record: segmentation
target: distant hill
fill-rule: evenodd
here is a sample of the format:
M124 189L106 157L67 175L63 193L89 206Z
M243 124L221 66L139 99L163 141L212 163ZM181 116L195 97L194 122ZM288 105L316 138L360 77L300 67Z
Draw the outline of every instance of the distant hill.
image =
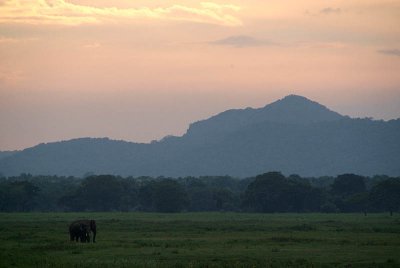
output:
M9 157L10 156L18 152L19 151L0 151L0 160L3 158Z
M393 176L400 176L400 119L388 121L365 119L355 119L341 115L317 103L300 96L291 95L258 109L249 108L225 111L208 119L191 124L186 134L181 137L168 136L160 141L148 144L102 139L84 138L38 145L15 153L0 159L0 173L8 176L24 173L51 175L70 175L81 176L88 172L99 174L113 174L127 176L175 176L226 175L245 177L273 170L281 171L286 174L298 174L304 176L313 176L334 175L346 173L356 173L362 175L386 174Z
M274 123L301 125L322 122L330 122L346 118L338 113L332 111L316 102L311 101L304 97L295 95L290 95L282 99L258 109L248 108L244 109L229 110L221 113L208 119L196 122L191 124L185 136L192 137L207 138L211 135L222 134L222 135L254 125Z

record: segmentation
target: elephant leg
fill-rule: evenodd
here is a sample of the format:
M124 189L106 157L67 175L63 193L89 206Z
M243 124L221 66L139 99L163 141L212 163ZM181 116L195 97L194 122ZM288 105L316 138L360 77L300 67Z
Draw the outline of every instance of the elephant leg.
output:
M90 230L88 226L83 224L82 223L80 230L81 230L80 234L80 238L82 243L90 242Z
M82 232L80 235L80 242L82 243L86 243L86 236L85 232Z

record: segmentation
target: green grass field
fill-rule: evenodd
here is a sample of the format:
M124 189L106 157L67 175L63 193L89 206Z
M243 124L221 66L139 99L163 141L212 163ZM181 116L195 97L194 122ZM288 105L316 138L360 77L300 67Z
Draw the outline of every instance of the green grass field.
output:
M7 267L289 267L364 267L400 267L400 216L396 214L391 217L387 214L371 214L367 216L360 214L259 214L225 213L190 213L170 214L148 213L113 213L0 213L0 267ZM98 230L97 243L83 244L69 241L68 228L69 222L83 218L96 219Z

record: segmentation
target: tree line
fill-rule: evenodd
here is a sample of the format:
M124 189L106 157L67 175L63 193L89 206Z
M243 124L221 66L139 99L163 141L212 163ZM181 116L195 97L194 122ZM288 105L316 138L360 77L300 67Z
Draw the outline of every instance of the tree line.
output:
M25 173L15 177L0 177L0 211L5 212L36 211L138 211L161 212L201 211L235 211L268 213L279 212L360 212L365 213L386 211L392 213L400 210L400 179L386 176L365 177L353 174L343 174L335 177L303 178L298 175L285 176L279 172L270 172L250 178L240 179L224 176L188 177L181 178L123 177L109 175L94 175L83 178L51 176L33 176Z

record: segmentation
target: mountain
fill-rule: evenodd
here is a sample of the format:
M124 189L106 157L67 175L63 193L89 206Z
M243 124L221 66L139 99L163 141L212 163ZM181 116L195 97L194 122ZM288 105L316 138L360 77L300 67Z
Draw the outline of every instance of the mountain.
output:
M267 123L298 124L308 124L329 121L333 121L343 119L343 116L330 110L324 106L312 101L311 101L304 97L295 95L290 95L282 99L258 109L254 109L252 108L229 110L212 117L206 120L199 121L191 124L186 135L191 137L195 136L202 137L207 137L211 135L225 134L234 131L253 125Z
M0 159L8 157L18 152L19 151L0 151Z
M363 175L385 174L393 176L400 176L400 119L388 121L365 119L356 119L341 115L317 103L300 96L291 95L258 109L251 108L230 110L223 112L208 119L192 123L185 135L179 137L169 136L159 141L148 144L112 140L105 138L84 138L52 143L42 144L9 155L0 160L0 173L8 176L23 173L50 175L70 175L81 176L89 171L98 174L113 174L125 176L175 176L227 175L245 177L273 170L279 170L286 174L298 174L304 176L319 176L352 173Z

